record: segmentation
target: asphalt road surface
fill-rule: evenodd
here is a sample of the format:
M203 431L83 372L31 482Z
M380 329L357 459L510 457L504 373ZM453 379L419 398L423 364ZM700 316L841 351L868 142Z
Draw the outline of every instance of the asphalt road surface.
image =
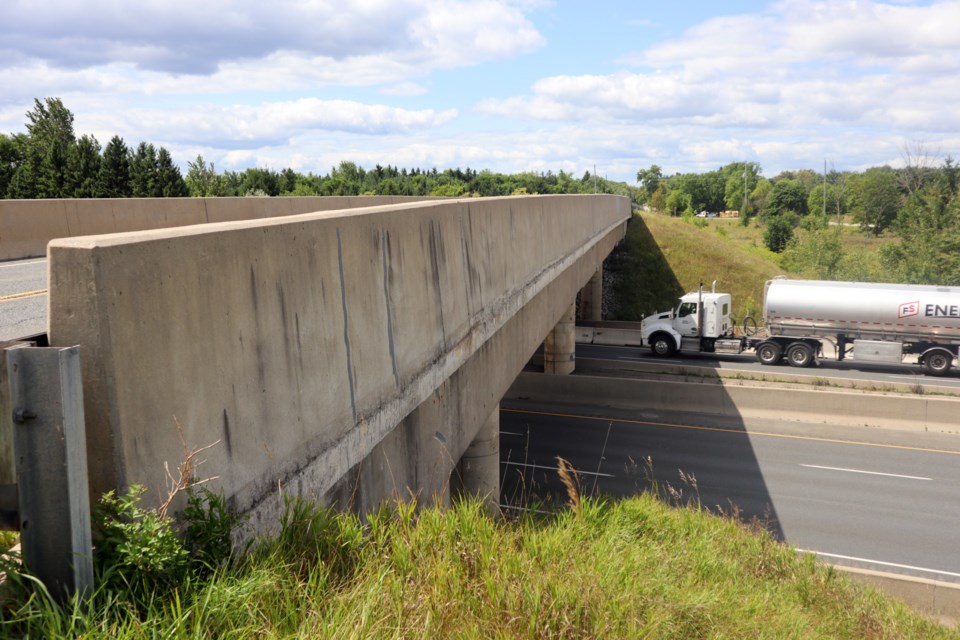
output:
M953 367L946 377L926 376L918 365L909 363L894 365L855 362L847 360L839 362L832 358L832 353L820 359L816 366L805 368L792 367L786 364L771 366L760 365L753 354L686 354L665 359L652 356L649 349L644 347L626 347L578 344L576 348L577 356L583 357L655 364L660 363L729 371L743 371L758 374L769 374L780 373L818 378L830 377L882 383L922 383L925 387L938 386L960 389L960 369Z
M567 494L556 473L557 455L569 461L581 472L581 491L620 498L651 487L654 478L662 494L697 501L708 509L740 514L744 520L759 519L779 538L800 549L815 552L831 562L960 583L960 551L956 545L960 516L960 436L861 429L832 425L805 425L772 422L747 429L735 421L704 417L682 417L646 412L618 412L581 407L510 402L501 407L501 443L502 503L507 507L531 499L548 511Z
M12 340L46 332L47 302L46 290L47 284L46 260L42 259L0 262L0 341Z

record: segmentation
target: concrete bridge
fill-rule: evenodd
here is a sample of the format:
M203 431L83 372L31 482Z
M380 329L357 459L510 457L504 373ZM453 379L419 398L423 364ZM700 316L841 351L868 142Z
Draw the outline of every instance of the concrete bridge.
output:
M599 306L597 270L624 233L631 205L624 197L592 195L392 202L293 198L30 202L35 219L13 219L0 207L0 236L8 258L28 255L49 238L49 295L48 337L51 346L80 345L91 496L135 482L147 486L151 500L158 500L165 484L165 464L174 469L187 448L210 446L196 475L218 477L216 485L255 530L269 530L277 521L286 496L301 496L361 513L393 497L446 502L453 486L498 499L498 402L539 345L545 344L546 369L559 373L573 370L574 300L585 284Z

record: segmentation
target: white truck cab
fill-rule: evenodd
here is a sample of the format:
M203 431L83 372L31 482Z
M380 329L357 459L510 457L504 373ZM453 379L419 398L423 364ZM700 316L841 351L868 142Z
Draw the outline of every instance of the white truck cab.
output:
M643 344L648 345L656 355L667 357L681 350L713 352L716 340L730 333L730 314L732 299L730 294L698 291L689 293L681 297L675 310L659 313L644 319L641 324L641 335Z

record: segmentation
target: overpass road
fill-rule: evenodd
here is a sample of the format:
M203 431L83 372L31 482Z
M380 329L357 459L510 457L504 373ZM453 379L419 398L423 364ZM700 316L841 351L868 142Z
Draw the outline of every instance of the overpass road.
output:
M667 486L713 510L739 511L744 519L759 518L775 535L799 549L816 552L832 563L960 583L960 556L955 549L960 518L960 436L767 421L746 427L731 419L592 409L584 406L544 405L511 401L501 408L501 444L502 502L508 506L523 497L538 500L564 499L565 491L555 471L557 455L569 460L582 474L582 491L617 497L628 496L651 487L651 475L662 489Z
M0 262L0 342L35 335L46 331L47 302L46 289L47 285L46 260L41 259Z

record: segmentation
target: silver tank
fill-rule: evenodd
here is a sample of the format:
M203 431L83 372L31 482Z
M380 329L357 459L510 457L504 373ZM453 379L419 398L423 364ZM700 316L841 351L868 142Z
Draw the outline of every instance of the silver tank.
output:
M960 343L960 287L776 279L766 282L764 318L771 335L833 336L843 334L850 338L859 338L905 341L929 340L939 342Z

